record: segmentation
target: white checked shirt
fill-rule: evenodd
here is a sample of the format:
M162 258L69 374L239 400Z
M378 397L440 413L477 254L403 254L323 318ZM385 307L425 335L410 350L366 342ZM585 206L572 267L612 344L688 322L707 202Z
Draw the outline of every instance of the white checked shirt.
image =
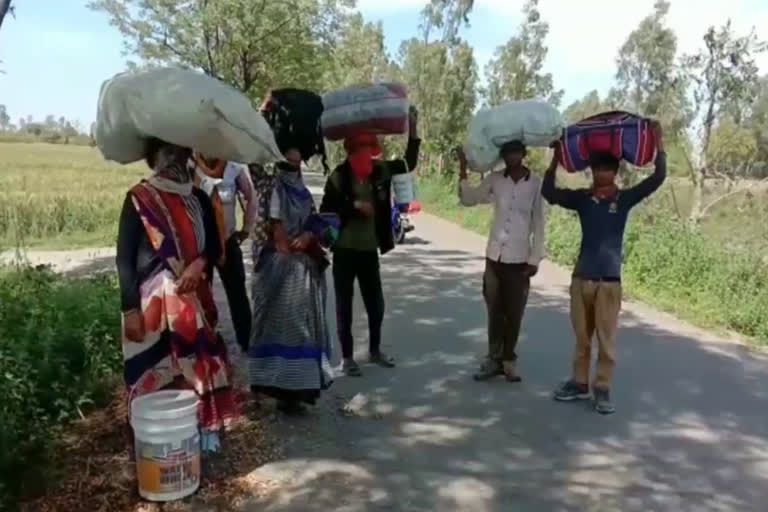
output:
M542 179L531 172L516 183L512 178L505 176L504 171L489 173L478 187L473 187L465 180L461 181L459 187L459 198L462 205L473 206L492 202L494 206L494 218L487 246L486 255L489 259L503 263L525 263L538 266L544 257L545 227L544 201L541 195Z

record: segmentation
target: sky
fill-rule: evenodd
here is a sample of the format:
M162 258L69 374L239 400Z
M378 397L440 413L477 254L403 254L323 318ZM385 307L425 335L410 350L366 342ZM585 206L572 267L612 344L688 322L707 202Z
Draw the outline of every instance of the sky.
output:
M95 119L98 94L102 81L125 69L121 36L104 14L87 9L85 0L16 0L16 18L7 17L0 32L0 83L0 104L5 104L14 123L29 114L39 121L49 114L79 121L86 128ZM612 85L617 51L628 35L653 8L654 0L539 0L542 17L551 24L548 38L549 54L544 70L552 73L557 87L565 89L564 106L595 89L603 93ZM761 39L768 40L768 0L672 0L668 23L677 33L680 53L693 52L701 46L702 35L709 26L723 24L730 16L738 33L745 33L755 26ZM496 48L516 33L521 21L520 10L525 0L476 0L469 27L463 30L462 36L474 46L476 57L482 69ZM420 11L427 0L358 0L358 7L368 21L382 21L389 51L394 57L402 40L412 37L417 31ZM768 54L759 59L762 72L768 73Z

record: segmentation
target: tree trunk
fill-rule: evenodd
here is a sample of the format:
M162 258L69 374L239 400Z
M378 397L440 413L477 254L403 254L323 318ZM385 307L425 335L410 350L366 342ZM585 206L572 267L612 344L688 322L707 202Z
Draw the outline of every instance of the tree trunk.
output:
M704 121L704 135L701 156L700 167L693 166L689 158L688 161L691 174L693 188L691 210L689 219L692 224L698 224L702 218L703 212L703 199L704 187L708 163L708 153L711 140L711 136L715 120L715 106L716 91L711 94L707 110Z
M689 220L693 225L698 224L702 216L703 201L704 181L704 174L702 170L692 169L692 175L691 173L693 187L691 209Z

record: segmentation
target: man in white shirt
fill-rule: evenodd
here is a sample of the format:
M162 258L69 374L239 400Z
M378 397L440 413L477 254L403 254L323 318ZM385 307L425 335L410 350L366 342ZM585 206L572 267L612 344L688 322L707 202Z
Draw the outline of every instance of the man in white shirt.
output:
M462 150L458 150L460 169L459 198L463 206L494 203L494 219L486 251L486 266L483 282L483 293L488 311L488 328L489 350L488 357L474 377L476 381L484 381L503 374L509 382L518 382L522 380L516 369L516 347L530 288L530 280L538 271L538 267L544 256L544 241L545 225L544 202L541 195L542 178L530 172L523 162L527 152L522 143L516 141L505 144L499 151L505 165L504 169L487 175L478 187L472 187L467 180L467 160Z
M197 154L194 164L196 168L196 185L211 196L217 220L224 258L216 265L227 297L237 342L245 352L249 344L252 322L250 304L245 285L246 276L243 256L240 246L249 235L254 226L258 212L258 206L247 166L238 163L207 159ZM242 230L237 231L236 208L239 201L244 213Z

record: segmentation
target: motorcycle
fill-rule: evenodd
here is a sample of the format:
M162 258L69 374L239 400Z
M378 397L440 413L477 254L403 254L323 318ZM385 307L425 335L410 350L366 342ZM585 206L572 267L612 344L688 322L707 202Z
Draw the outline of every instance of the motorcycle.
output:
M399 245L404 243L407 234L415 230L415 228L410 221L409 214L414 214L421 210L418 202L408 203L397 203L393 200L392 211L392 217L391 221L395 243Z

